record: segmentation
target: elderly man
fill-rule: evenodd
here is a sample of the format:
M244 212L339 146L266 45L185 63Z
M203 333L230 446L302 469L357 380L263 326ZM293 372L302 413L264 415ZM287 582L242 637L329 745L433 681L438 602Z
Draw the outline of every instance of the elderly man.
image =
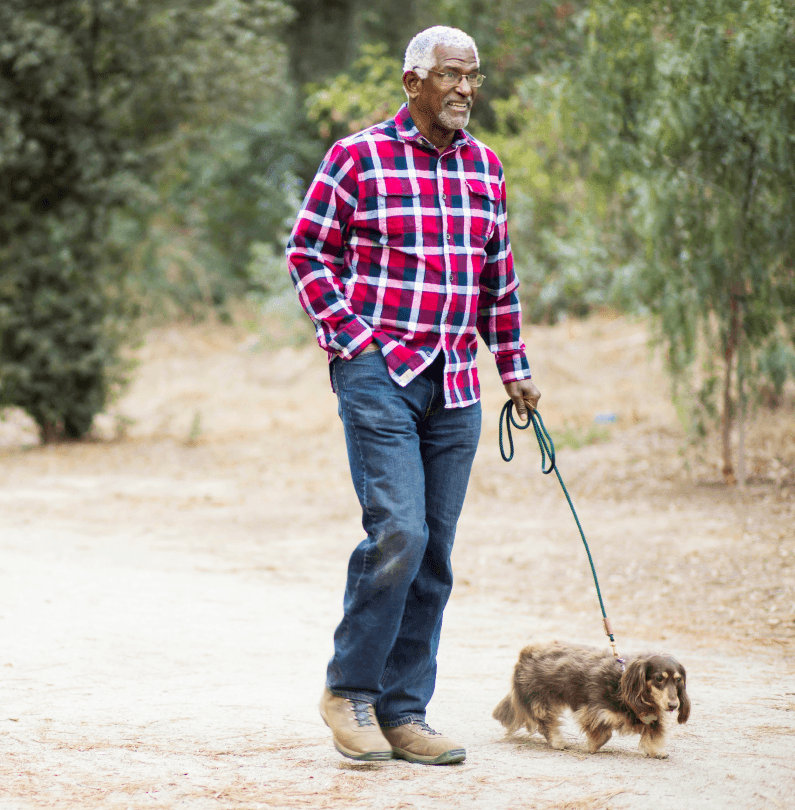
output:
M475 42L462 31L437 25L414 36L406 51L403 82L408 101L392 119L339 141L328 152L305 198L287 248L288 263L301 303L316 326L319 345L328 351L332 386L337 395L353 482L362 510L366 538L355 548L349 562L342 621L337 628L320 710L340 754L363 761L399 758L426 764L447 764L465 760L465 748L426 725L426 709L434 690L442 614L452 588L451 550L480 433L481 415L475 360L478 330L495 357L501 378L522 419L541 397L532 380L520 335L521 314L506 225L506 194L502 167L492 151L464 131L482 76Z

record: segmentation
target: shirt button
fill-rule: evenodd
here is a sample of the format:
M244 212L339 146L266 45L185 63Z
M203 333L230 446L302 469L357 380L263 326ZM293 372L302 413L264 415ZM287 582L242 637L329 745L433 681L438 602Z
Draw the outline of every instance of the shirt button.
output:
M447 199L447 195L443 193L441 196L443 201Z
M450 241L451 239L451 234L448 233L446 236L447 241Z

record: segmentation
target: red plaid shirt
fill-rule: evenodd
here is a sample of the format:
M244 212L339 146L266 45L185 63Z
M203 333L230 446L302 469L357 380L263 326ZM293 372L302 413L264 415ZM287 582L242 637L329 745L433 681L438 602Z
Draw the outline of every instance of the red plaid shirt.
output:
M494 152L462 130L451 145L440 154L418 131L405 104L394 118L337 142L328 152L304 200L287 247L288 265L302 305L316 325L318 342L332 357L352 358L374 339L382 351L392 380L405 387L443 351L445 356L445 407L464 407L479 400L479 385L476 366L476 328L495 357L503 383L531 377L520 336L521 314L507 228L505 184L501 165Z

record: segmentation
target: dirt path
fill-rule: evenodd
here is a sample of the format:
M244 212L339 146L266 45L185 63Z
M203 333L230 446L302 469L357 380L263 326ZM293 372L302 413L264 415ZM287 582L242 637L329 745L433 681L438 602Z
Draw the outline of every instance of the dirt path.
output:
M537 738L506 742L490 711L505 693L518 650L530 640L558 639L603 644L597 603L576 529L554 478L540 475L538 451L525 433L510 466L498 459L495 417L504 398L488 355L481 357L486 423L455 551L456 588L445 618L437 693L428 713L430 722L466 742L469 757L461 766L429 768L398 762L361 766L338 757L315 710L340 606L347 552L361 534L333 396L325 383L323 359L314 347L261 350L245 335L216 327L183 327L154 332L144 348L137 382L118 410L100 425L107 436L123 428L124 438L74 446L32 447L25 423L16 416L0 426L0 712L0 808L294 808L634 808L792 808L795 789L795 438L791 407L765 415L749 434L751 483L743 493L719 485L714 450L686 453L664 379L646 349L643 324L599 318L528 334L544 418L557 440L559 464L590 541L621 650L666 649L687 665L692 719L673 733L666 762L640 757L636 738L616 738L591 757L570 725L571 749L553 752ZM594 424L596 413L616 413L613 424Z

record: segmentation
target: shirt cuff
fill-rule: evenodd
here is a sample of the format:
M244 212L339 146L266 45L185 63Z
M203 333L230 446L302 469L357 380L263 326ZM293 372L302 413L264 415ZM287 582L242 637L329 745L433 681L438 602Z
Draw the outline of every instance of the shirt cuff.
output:
M498 370L503 384L520 380L531 378L531 373L527 359L523 352L515 353L500 353L495 356Z
M329 343L329 349L345 360L351 359L361 352L373 340L373 332L364 322L354 317L345 327L336 333L334 337Z

